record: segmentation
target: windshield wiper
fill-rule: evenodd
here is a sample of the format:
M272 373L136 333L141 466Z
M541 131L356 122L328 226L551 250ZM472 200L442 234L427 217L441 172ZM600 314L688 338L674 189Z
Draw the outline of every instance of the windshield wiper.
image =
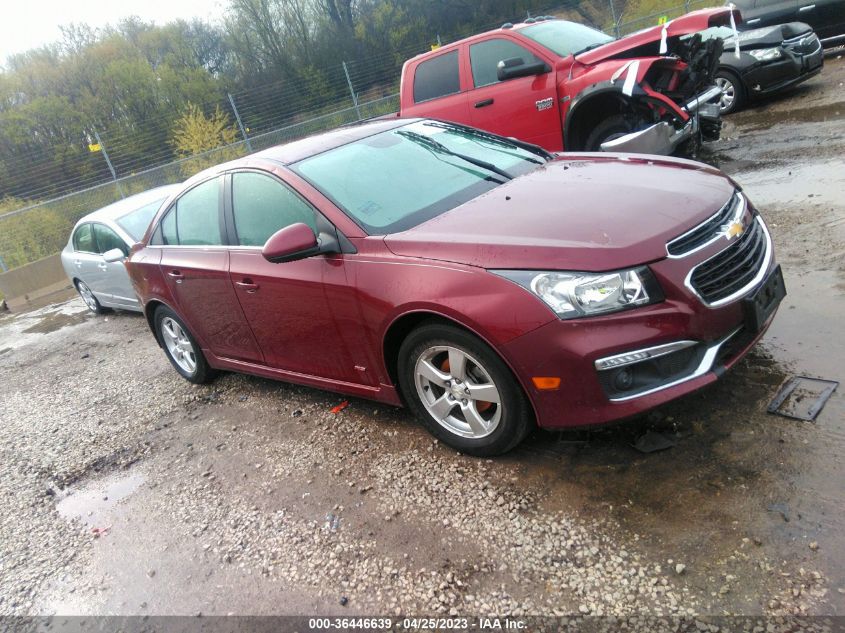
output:
M595 43L589 45L574 53L573 52L573 57L583 53L594 49L609 43L611 42L599 42Z
M554 159L554 155L538 145L509 137L503 137L474 128L460 125L443 123L435 120L426 121L425 125L435 127L449 131L459 131L475 137L487 140L492 143L514 148L522 149L538 156L547 161ZM529 157L521 156L516 156L516 158L537 164L542 164L541 162Z
M508 180L512 180L515 176L493 164L486 161L451 150L440 142L419 133L405 130L399 130L396 133L428 148L460 159L464 161L492 172Z

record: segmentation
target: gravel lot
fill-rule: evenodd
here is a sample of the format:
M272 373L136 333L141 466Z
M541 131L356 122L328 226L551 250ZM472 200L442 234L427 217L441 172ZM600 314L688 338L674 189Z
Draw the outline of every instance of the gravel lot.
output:
M438 444L403 411L357 399L339 413L330 412L344 397L246 376L226 374L209 386L191 386L173 371L140 316L123 312L95 318L77 298L0 319L0 615L54 614L591 614L604 615L845 614L845 491L845 393L837 391L814 425L765 414L765 406L788 375L803 374L843 379L841 319L845 311L845 62L833 54L822 74L784 97L733 116L725 126L724 137L703 159L717 164L740 182L770 222L790 293L764 343L720 383L631 423L594 432L536 433L515 453L496 460L468 459ZM677 442L671 450L643 455L630 445L649 428Z

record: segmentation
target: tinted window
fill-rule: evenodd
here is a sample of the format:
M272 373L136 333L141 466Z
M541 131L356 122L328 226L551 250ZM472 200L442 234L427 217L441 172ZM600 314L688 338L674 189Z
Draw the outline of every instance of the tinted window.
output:
M511 58L521 58L524 64L540 61L530 51L517 44L505 39L492 39L470 46L470 58L475 88L498 83L497 71L498 63L503 60Z
M218 245L222 243L219 221L219 178L214 178L195 187L184 194L168 212L161 222L163 242L169 245Z
M539 156L517 146L506 139L475 130L437 121L420 121L356 141L305 159L294 166L296 170L342 208L350 217L371 234L383 234L408 229L501 185L507 179L471 160L492 164L514 176L532 171L544 162Z
M124 241L110 228L102 224L97 223L93 225L93 231L96 239L97 249L97 253L103 254L108 251L117 248L121 250L124 254L128 255L128 250Z
M117 222L136 242L142 238L154 216L164 200L164 197L140 208L118 219Z
M96 252L96 251L91 224L86 223L79 226L74 234L73 242L75 250L85 252Z
M235 173L232 178L233 211L235 226L240 245L251 246L263 246L269 237L282 228L298 222L307 224L316 232L315 212L312 207L290 189L272 177L254 173Z
M414 99L416 103L458 93L460 89L458 58L458 51L453 51L421 63L417 68L414 79Z

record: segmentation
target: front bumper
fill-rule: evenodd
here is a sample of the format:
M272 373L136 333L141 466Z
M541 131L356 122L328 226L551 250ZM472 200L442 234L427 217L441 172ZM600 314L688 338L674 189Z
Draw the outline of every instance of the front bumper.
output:
M798 53L785 47L781 48L783 57L777 60L756 64L743 73L743 80L751 97L760 97L786 89L804 81L820 73L823 67L824 57L822 46L819 42L817 50L804 54Z
M776 269L770 240L759 273L740 294L725 302L709 303L684 284L688 272L726 250L722 238L681 256L667 258L649 265L664 290L665 300L661 303L611 315L582 319L553 321L508 343L502 350L527 389L540 426L547 428L568 428L595 425L632 417L710 384L738 362L766 332L776 312L771 312L764 322L757 320L751 325L741 300L768 286L769 275ZM552 391L531 388L531 376L560 376L560 389ZM620 385L617 381L624 368L631 367L629 382Z
M720 118L718 108L707 102L717 98L722 92L717 86L713 86L685 104L682 109L691 116L679 129L665 121L658 122L646 128L606 142L601 145L601 150L608 152L628 152L667 155L672 153L679 145L695 136L699 131L702 118L718 125Z

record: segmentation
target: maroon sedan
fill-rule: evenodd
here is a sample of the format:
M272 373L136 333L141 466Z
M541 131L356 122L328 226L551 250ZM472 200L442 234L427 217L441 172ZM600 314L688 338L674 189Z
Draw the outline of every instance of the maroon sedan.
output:
M515 446L533 427L560 428L598 424L635 415L709 384L737 362L763 334L785 292L765 223L738 186L715 168L684 160L608 154L550 155L540 148L473 129L431 120L392 120L343 129L271 149L197 174L164 204L127 265L154 334L178 373L194 383L206 382L218 370L240 371L410 407L435 436L461 451L481 456L501 453Z

